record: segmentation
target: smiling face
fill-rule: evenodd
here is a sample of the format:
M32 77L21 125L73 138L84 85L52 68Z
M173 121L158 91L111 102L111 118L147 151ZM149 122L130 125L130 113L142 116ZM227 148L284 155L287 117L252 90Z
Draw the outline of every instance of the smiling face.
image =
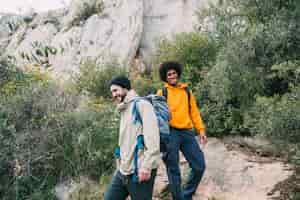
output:
M110 89L112 96L113 100L118 104L124 101L125 98L127 94L128 90L125 88L120 87L122 86L117 85L113 85L115 84L111 85Z
M173 86L177 85L178 81L178 74L176 70L172 69L170 69L169 71L168 69L166 76L166 80L168 83L169 84Z

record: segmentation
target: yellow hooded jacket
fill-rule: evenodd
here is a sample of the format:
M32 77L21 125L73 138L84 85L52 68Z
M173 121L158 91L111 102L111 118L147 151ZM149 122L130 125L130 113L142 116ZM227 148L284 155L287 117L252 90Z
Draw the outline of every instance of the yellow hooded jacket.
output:
M171 127L179 129L190 129L195 128L198 134L204 135L205 133L205 127L203 122L198 108L196 102L194 95L193 95L191 89L190 92L190 102L188 102L188 97L186 91L187 84L181 83L177 84L177 86L173 86L166 83L165 86L167 89L168 93L167 98L167 102L169 106L171 116L170 125ZM161 89L157 91L157 95L163 96L162 89Z

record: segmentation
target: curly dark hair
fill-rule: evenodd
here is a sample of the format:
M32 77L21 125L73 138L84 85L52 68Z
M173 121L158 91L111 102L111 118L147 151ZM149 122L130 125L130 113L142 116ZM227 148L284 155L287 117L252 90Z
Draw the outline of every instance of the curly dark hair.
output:
M166 79L167 72L171 69L174 69L177 73L179 78L180 78L182 71L182 65L180 63L173 61L166 61L168 62L164 62L160 65L159 70L160 79L165 82L167 82Z

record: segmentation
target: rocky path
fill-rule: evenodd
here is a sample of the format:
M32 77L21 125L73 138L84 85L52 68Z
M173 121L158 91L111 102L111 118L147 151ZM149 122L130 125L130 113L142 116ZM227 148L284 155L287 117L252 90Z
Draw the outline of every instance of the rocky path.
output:
M194 200L267 200L273 197L280 195L280 191L274 193L272 190L276 184L286 179L293 174L292 166L283 163L273 158L265 156L259 156L256 154L246 153L236 148L229 148L230 146L219 140L220 139L210 138L209 142L202 148L206 156L207 168L203 179L194 197ZM165 172L164 164L161 164L156 180L154 200L163 199L171 199L169 195L162 195L167 193L167 178ZM183 173L183 179L186 179L188 172L188 165L182 156L181 158L181 165ZM245 141L254 145L268 149L268 144L260 141Z
M214 138L209 138L209 142L202 148L205 155L207 168L203 179L193 199L194 200L270 200L274 197L280 196L279 200L288 200L280 194L280 191L272 190L279 185L283 192L286 192L282 185L287 185L285 181L294 174L292 166L286 164L279 159L273 156L277 149L275 149L265 141L260 139L246 138L240 138L237 137L224 141ZM59 200L79 200L83 199L90 200L98 200L103 199L103 193L105 190L105 185L96 183L89 180L85 177L82 177L78 180L74 181L72 180L58 185L55 190L57 196ZM172 200L167 189L167 179L164 164L161 163L156 180L153 200ZM182 156L180 162L182 170L183 182L187 179L189 168L187 163Z

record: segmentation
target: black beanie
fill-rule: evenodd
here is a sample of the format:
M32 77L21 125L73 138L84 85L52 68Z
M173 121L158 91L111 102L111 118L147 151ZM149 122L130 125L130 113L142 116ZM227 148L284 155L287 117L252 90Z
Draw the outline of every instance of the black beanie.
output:
M121 88L125 88L129 90L131 89L131 87L130 81L127 77L123 76L116 76L118 77L114 77L110 82L109 86L113 85L117 85L123 87Z

